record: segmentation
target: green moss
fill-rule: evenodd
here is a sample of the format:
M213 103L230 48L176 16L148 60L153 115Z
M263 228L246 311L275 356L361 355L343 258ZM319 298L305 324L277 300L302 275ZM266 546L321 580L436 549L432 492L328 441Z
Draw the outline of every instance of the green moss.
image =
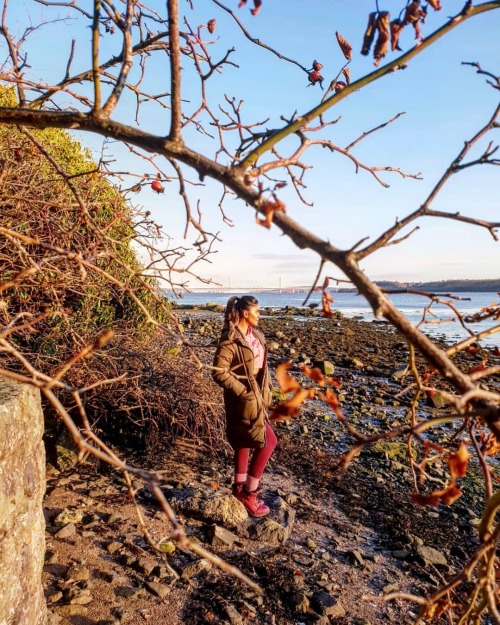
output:
M408 448L405 442L381 440L378 440L367 447L367 451L377 455L385 455L388 459L402 462L408 459Z

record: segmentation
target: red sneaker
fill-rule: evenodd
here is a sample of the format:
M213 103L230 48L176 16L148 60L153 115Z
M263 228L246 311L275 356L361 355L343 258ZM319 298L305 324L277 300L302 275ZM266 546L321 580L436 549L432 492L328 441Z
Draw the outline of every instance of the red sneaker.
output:
M249 515L256 518L263 517L269 514L270 509L263 501L258 498L260 492L256 490L251 492L244 487L241 492L241 496L238 497L239 501L244 505Z

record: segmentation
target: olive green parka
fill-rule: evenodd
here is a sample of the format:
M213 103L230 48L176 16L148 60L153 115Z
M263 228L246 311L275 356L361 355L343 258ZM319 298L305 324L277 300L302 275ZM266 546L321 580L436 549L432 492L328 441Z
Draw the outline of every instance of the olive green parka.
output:
M267 347L265 339L262 333L255 328L251 329L264 347L264 365L257 376L253 376L254 366L254 357L253 352L238 328L232 327L223 329L216 352L213 364L215 368L212 373L214 381L223 388L226 417L226 430L229 443L235 449L265 447L266 441L265 433L266 429L265 425L268 411L271 401L270 378L267 363Z

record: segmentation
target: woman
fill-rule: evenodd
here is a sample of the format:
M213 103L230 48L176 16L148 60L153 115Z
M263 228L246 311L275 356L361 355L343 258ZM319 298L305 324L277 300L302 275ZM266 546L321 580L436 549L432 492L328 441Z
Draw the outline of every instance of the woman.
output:
M231 297L227 304L224 317L225 321L220 340L215 356L213 378L224 390L224 400L226 415L226 429L228 440L234 451L234 475L233 494L245 507L252 517L263 517L269 513L269 509L259 497L258 487L262 474L277 443L276 437L267 420L267 411L271 401L270 380L267 364L267 347L263 334L255 328L259 321L259 309L258 302L253 296Z

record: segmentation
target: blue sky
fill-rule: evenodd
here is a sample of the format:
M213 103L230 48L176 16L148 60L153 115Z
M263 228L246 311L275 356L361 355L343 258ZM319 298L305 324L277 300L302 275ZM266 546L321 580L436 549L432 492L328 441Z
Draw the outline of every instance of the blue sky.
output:
M479 61L489 72L500 73L500 9L468 21L411 62L407 69L384 78L345 99L325 116L327 120L342 118L323 135L344 147L360 134L404 111L404 117L362 142L352 153L368 165L399 167L407 173L422 173L423 180L404 179L393 173L382 174L391 187L384 190L367 171L356 174L352 163L344 157L315 147L303 160L314 167L306 173L304 194L313 207L303 205L289 187L279 193L290 215L306 227L344 249L365 237L375 238L397 220L418 207L462 146L490 117L499 96L472 68L460 65L462 61ZM195 0L192 12L188 2L181 2L182 11L193 27L215 17L218 23L212 39L219 38L211 48L213 58L221 58L233 45L237 50L230 57L240 68L228 66L206 85L214 111L226 106L223 94L243 100L244 118L251 123L270 118L265 127L282 127L280 116L306 112L323 96L318 86L308 87L307 74L244 39L229 16L209 0ZM190 192L193 206L199 198L206 229L219 233L223 242L202 271L205 276L223 284L243 287L311 284L319 264L314 254L300 251L274 227L269 231L255 225L254 212L239 201L228 200L224 210L234 223L232 228L223 223L218 205L222 189L209 181L205 187L193 187ZM376 8L374 0L318 0L314 4L295 1L264 0L259 16L250 16L251 1L236 14L251 34L309 68L314 58L322 63L326 86L345 62L334 37L337 29L353 46L351 77L355 80L373 69L373 59L359 54L368 13ZM427 218L419 223L421 229L401 245L388 248L365 260L363 267L372 279L420 280L454 278L499 278L500 247L486 230L447 220ZM500 221L500 169L489 166L467 170L453 178L440 195L433 208L490 220ZM30 74L43 75L51 82L61 78L72 37L78 38L74 69L88 68L90 32L77 20L49 26L30 37ZM155 196L148 188L135 198L178 243L191 243L196 233L188 232L187 242L182 241L184 209L174 183L168 185L164 196ZM34 23L39 15L49 19L66 14L66 8L48 8L28 1L14 4L10 30L22 29L29 12ZM141 128L161 134L169 129L168 112L148 104L140 118ZM146 83L157 91L168 91L168 66L166 54L150 65ZM187 110L195 110L199 102L199 83L187 60L183 62L183 84ZM431 9L422 33L429 34L463 5L455 0L442 0L443 10L437 13ZM108 149L117 156L116 168L143 171L144 163L136 164L121 146L112 143ZM213 156L214 144L192 129L186 133L186 143ZM133 122L134 102L126 96L115 116L122 121ZM414 45L413 32L408 26L400 41L405 51ZM403 8L405 1L379 0L380 9ZM120 41L116 35L103 50L103 57L118 50ZM97 150L100 139L85 135L81 141ZM327 275L343 277L335 267L326 267ZM498 130L488 138L498 141ZM187 173L190 179L197 182L195 173ZM227 5L236 8L236 1L228 0ZM485 141L472 154L477 156Z

